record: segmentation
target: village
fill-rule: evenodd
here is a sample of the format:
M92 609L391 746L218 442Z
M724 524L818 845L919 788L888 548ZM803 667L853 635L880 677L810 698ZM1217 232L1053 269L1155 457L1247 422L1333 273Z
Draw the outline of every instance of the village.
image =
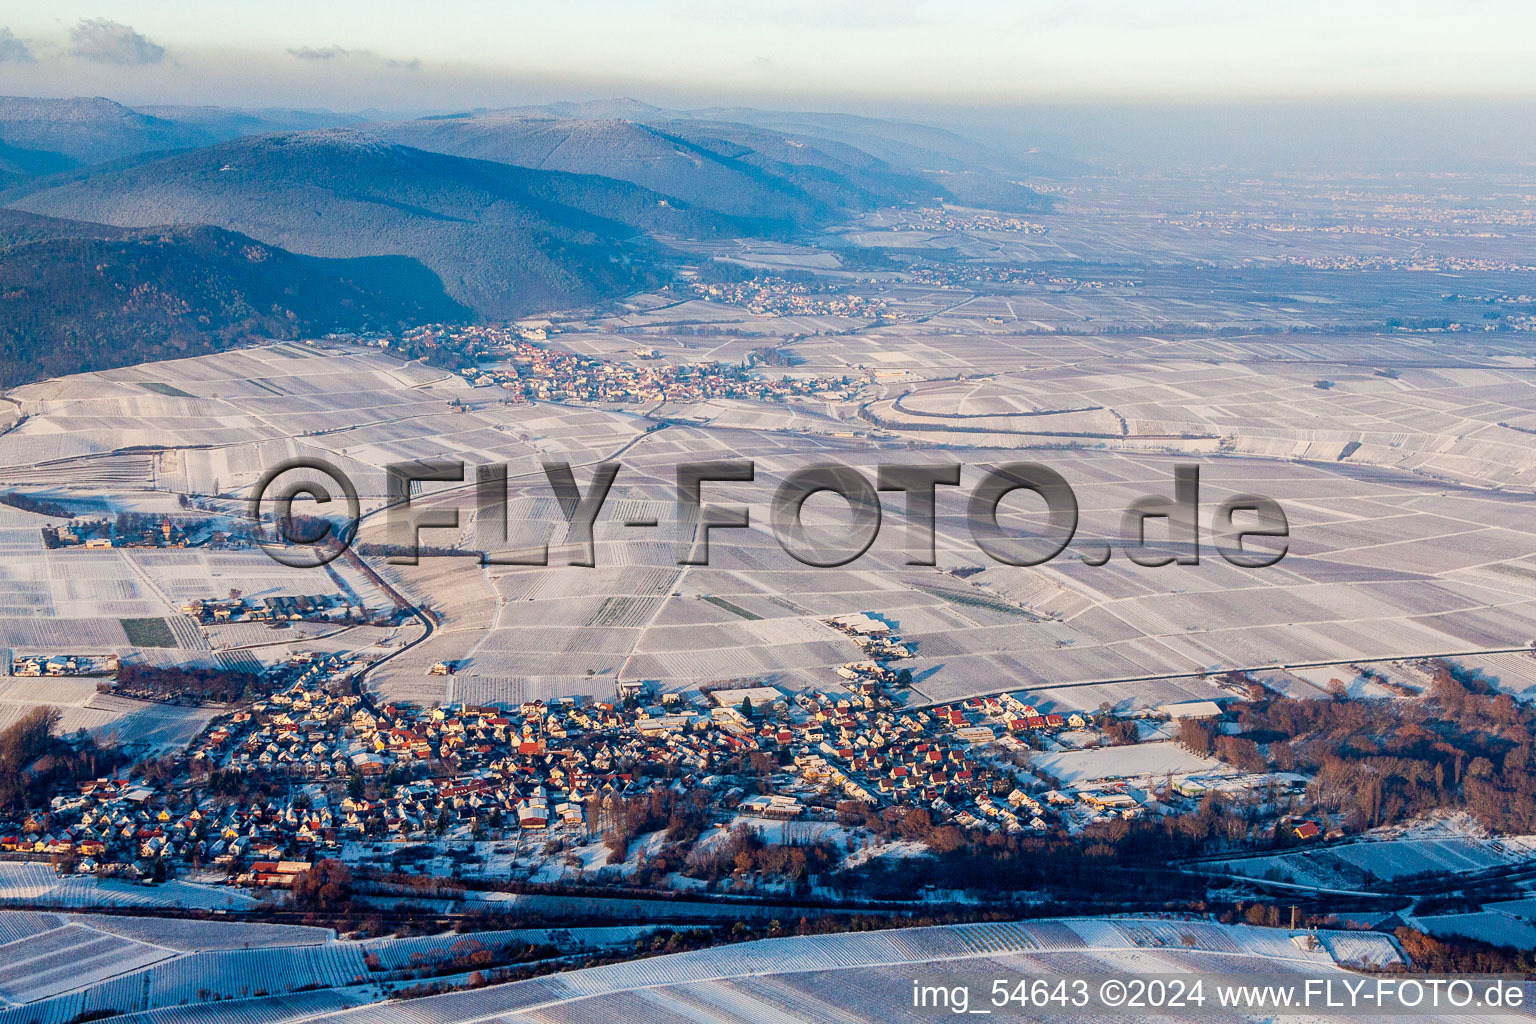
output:
M431 324L411 329L400 335L332 335L326 340L377 347L407 358L422 358L458 372L473 388L502 388L506 401L514 404L533 401L598 404L687 403L721 398L777 402L798 397L844 400L859 389L853 378L796 377L753 374L748 367L716 363L676 364L656 361L654 349L637 349L635 362L621 362L543 347L551 329L545 326Z
M910 315L893 312L884 299L827 286L773 275L757 275L741 281L689 281L688 285L696 296L706 300L742 307L755 316L836 316L891 321L910 319Z
M922 809L936 822L977 833L1077 835L1094 823L1186 810L1215 792L1276 810L1293 807L1307 778L1239 772L1215 760L1169 758L1179 721L1216 719L1223 713L1218 701L1192 701L1142 712L1133 721L1102 712L1043 710L1009 693L917 709L904 705L911 648L879 617L854 612L824 621L857 642L868 658L840 666L836 685L792 694L762 682L740 681L659 695L636 683L623 683L612 701L565 697L507 706L376 704L357 683L362 665L340 655L296 654L254 702L230 704L189 747L154 765L87 781L0 825L0 855L51 862L59 872L154 881L191 873L245 886L286 888L302 868L322 857L357 857L386 848L517 841L519 850L602 844L624 807L660 792L701 802L710 821L720 828L845 822L852 810ZM1103 745L1110 735L1145 734L1156 762L1173 766L1154 779L1125 776L1057 777L1036 756L1053 750L1069 757L1136 749ZM1316 823L1295 824L1295 839L1314 838ZM430 673L453 674L454 665L440 661Z

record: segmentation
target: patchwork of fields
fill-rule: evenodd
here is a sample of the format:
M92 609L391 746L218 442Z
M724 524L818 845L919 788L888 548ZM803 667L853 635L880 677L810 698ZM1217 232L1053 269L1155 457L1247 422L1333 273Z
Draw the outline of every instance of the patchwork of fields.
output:
M944 451L893 453L885 442L781 420L657 425L628 412L549 405L512 405L449 374L368 354L279 346L49 381L16 391L30 417L0 445L0 487L36 484L45 473L59 497L99 503L111 498L153 512L182 492L239 494L273 458L306 453L329 458L355 478L367 509L378 508L386 462L446 456L509 466L508 547L551 542L550 567L476 566L471 559L424 558L419 566L378 565L390 584L439 615L437 634L369 677L382 694L414 700L520 701L532 696L611 693L617 680L641 680L669 690L750 677L794 686L836 686L835 668L859 652L821 619L858 610L882 615L916 648L914 696L929 701L1028 687L1050 708L1130 706L1212 695L1197 674L1225 669L1454 654L1505 659L1488 670L1521 691L1536 683L1536 663L1519 654L1475 654L1524 646L1536 615L1536 535L1519 496L1473 485L1521 486L1525 435L1497 425L1520 421L1528 389L1517 371L1447 369L1343 380L1326 401L1362 404L1355 456L1337 458L1350 430L1306 441L1315 387L1288 391L1239 368L1177 377L1212 394L1205 405L1180 392L1182 416L1209 409L1206 426L1157 410L1161 369L1115 365L1115 377L1084 375L1104 351L1090 339L1017 342L987 337L965 347L964 368L982 379L909 388L887 403L916 424L888 428L918 444L945 444ZM81 647L191 664L241 652L272 660L312 638L175 628L175 648L134 647L122 621L158 617L180 625L180 603L237 589L252 597L339 589L324 570L288 570L256 552L45 551L37 531L43 517L0 508L0 539L13 555L0 575L0 645L27 652ZM936 568L907 567L901 505L888 503L879 539L864 557L839 569L809 569L782 551L769 528L769 499L794 469L829 459L867 472L889 460L961 462L962 487L939 489ZM1291 522L1289 555L1271 569L1235 569L1208 547L1200 566L1140 567L1118 554L1101 567L1081 561L1119 536L1119 513L1140 496L1171 493L1174 464L1210 449L1195 435L1228 437L1231 415L1246 428L1262 422L1285 444L1261 451L1239 443L1201 461L1201 525L1229 495L1258 492L1279 498ZM986 467L1022 458L1044 461L1074 486L1081 514L1074 545L1048 565L1025 570L987 561L965 527L965 495ZM673 479L678 462L751 457L754 482L711 485L709 499L748 506L753 528L713 533L709 566L680 566ZM1415 413L1430 396L1452 409L1470 389L1501 398L1475 414L1504 440L1487 464L1508 470L1496 478L1422 459L1362 465L1370 429L1400 439L1391 450L1455 453L1428 435L1403 435L1407 422L1465 438L1472 422ZM595 528L596 569L563 565L571 553L539 460L568 459L584 483L590 464L618 456L623 467ZM1067 447L1036 434L931 435L924 424L1028 420L1067 407L1109 410L1160 435L1156 445L1079 437ZM416 503L460 509L459 531L426 531L424 543L480 549L469 484L425 493ZM98 474L127 458L133 422L167 446L132 484ZM963 357L903 333L887 338L937 376ZM861 339L807 341L807 362L853 362ZM71 723L95 729L116 718L111 708L64 700ZM1040 525L1027 503L1008 500L1000 523L1025 532ZM315 636L320 649L367 650L377 635ZM847 517L834 506L808 506L810 518L835 531ZM344 587L371 595L370 581L338 561ZM384 541L386 516L365 518L361 541ZM425 669L440 659L460 664L453 678L429 680ZM1074 367L1055 376L1016 372L1018 364ZM1291 344L1289 361L1320 357L1313 342ZM1241 350L1251 355L1280 343L1256 340ZM834 426L856 410L825 408ZM651 530L624 526L633 519L657 519ZM55 462L38 467L43 437ZM0 696L0 712L29 702ZM1219 361L1235 342L1208 347Z
M226 1019L278 1022L299 1011L316 1012L378 1000L419 971L431 971L444 964L469 961L474 955L518 955L530 948L554 948L569 953L626 948L653 929L645 925L590 928L539 928L339 942L331 930L299 926L114 916L44 914L0 910L0 1024L58 1024L82 1013L109 1016L155 1013L163 1017L214 1012L228 1002ZM313 988L328 990L326 1000L306 1002L302 997Z
M389 972L452 960L476 949L551 944L565 951L627 946L647 930L642 927L519 930L345 943L317 930L278 926L0 913L0 1001L0 1024L60 1024L81 1014L149 1024L199 1024L216 1021L269 1024L297 1021L457 1024L501 1014L538 1020L634 1020L659 1007L700 1021L818 1020L827 1010L826 992L837 990L838 1020L889 1020L889 998L906 994L914 972L928 978L1109 973L1334 974L1344 965L1401 965L1402 954L1391 937L1379 934L1324 932L1310 948L1284 931L1187 919L1138 918L1033 920L763 940L618 963L400 1003L383 1003ZM324 991L296 994L300 978ZM72 957L80 966L72 975L65 968Z

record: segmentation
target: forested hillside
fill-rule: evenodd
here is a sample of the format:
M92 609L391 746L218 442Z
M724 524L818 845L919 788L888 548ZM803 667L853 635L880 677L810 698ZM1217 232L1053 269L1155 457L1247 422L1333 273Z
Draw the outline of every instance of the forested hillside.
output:
M246 343L373 326L393 328L420 321L464 319L470 312L447 296L436 276L414 261L400 257L336 260L300 256L232 232L206 226L124 229L0 211L0 341L0 385L11 386L33 379L203 353Z

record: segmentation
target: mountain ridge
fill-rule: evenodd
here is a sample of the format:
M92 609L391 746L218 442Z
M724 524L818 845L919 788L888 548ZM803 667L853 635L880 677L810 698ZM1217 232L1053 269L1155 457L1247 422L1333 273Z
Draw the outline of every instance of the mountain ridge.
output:
M518 315L535 309L582 304L646 285L668 258L647 234L711 235L740 229L731 219L691 210L645 189L609 179L530 169L413 149L348 129L245 137L224 143L38 179L4 195L8 206L33 213L135 227L167 223L212 224L302 254L330 257L404 254L436 271L453 297L487 316Z

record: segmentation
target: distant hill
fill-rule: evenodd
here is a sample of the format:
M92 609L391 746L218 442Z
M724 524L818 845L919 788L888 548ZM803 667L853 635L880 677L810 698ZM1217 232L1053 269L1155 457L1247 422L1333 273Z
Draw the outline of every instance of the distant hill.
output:
M792 132L841 141L896 166L928 171L988 170L1001 172L1012 170L1006 155L956 133L927 125L847 114L764 110L752 108L710 108L686 112L683 116L696 120L742 124L766 131Z
M685 123L673 122L658 127L730 159L736 160L787 180L841 214L908 202L923 202L947 195L944 189L909 168L897 166L839 140L802 133L760 129L735 123L693 120Z
M336 113L331 111L276 108L235 109L212 106L159 105L135 107L135 111L204 133L210 141L225 141L245 136L290 131L345 127L362 123L368 119L360 115Z
M724 109L683 113L625 99L508 110L483 110L408 120L304 110L163 106L134 110L107 99L0 99L0 207L88 225L0 217L7 297L0 309L7 379L113 360L113 346L148 356L315 325L378 319L499 318L581 305L653 286L679 257L664 240L747 237L801 239L867 210L906 203L948 203L1022 212L1049 210L1050 200L1026 187L1021 161L942 128L848 115ZM853 252L857 266L877 264L874 253ZM328 319L323 302L341 304Z
M579 101L559 101L536 107L520 108L527 113L551 115L563 118L588 119L627 119L639 121L661 118L670 118L676 112L628 97L620 97L603 100Z
M0 210L0 373L0 384L7 387L39 378L216 351L239 344L279 338L297 338L326 332L467 318L470 312L449 298L436 277L415 261L399 257L339 261L300 256L236 233L209 227L127 229Z
M79 164L91 164L144 153L207 144L215 139L197 125L181 124L142 113L105 98L48 99L0 96L0 141L8 146L54 154Z
M935 185L845 145L802 140L738 125L667 121L659 125L632 120L567 118L513 111L472 113L369 126L365 131L391 141L433 151L539 169L597 175L636 184L680 202L743 220L758 234L782 234L818 225L834 217L923 196L935 191Z
M796 135L820 148L834 144L854 148L893 167L913 172L957 171L984 171L1013 177L1022 173L1073 174L1087 169L1086 165L1048 154L1034 153L1020 155L999 151L963 134L930 125L896 119L829 112L781 111L742 107L719 107L688 110L661 108L628 97L578 103L562 102L497 110L474 110L473 116L498 115L508 117L578 119L622 119L687 132L685 125L728 125Z
M1020 179L1032 177L1073 177L1089 171L1087 164L1045 153L1004 153L955 132L923 124L846 114L768 111L745 108L721 108L688 112L693 120L720 121L749 125L761 131L794 132L805 138L833 140L905 169L947 192L956 203L1019 212L1040 212L1052 207L1049 198L1031 190Z
M82 165L97 164L139 155L201 146L251 135L346 126L363 122L363 116L322 111L263 108L246 110L207 106L149 106L133 108L100 97L59 99L0 96L0 186Z
M121 162L44 178L4 197L9 206L35 213L126 226L211 223L299 253L322 256L406 255L438 273L449 295L489 317L585 303L647 285L666 256L645 234L707 235L742 230L739 224L624 182L461 158L393 144L347 129L246 138L138 162Z

